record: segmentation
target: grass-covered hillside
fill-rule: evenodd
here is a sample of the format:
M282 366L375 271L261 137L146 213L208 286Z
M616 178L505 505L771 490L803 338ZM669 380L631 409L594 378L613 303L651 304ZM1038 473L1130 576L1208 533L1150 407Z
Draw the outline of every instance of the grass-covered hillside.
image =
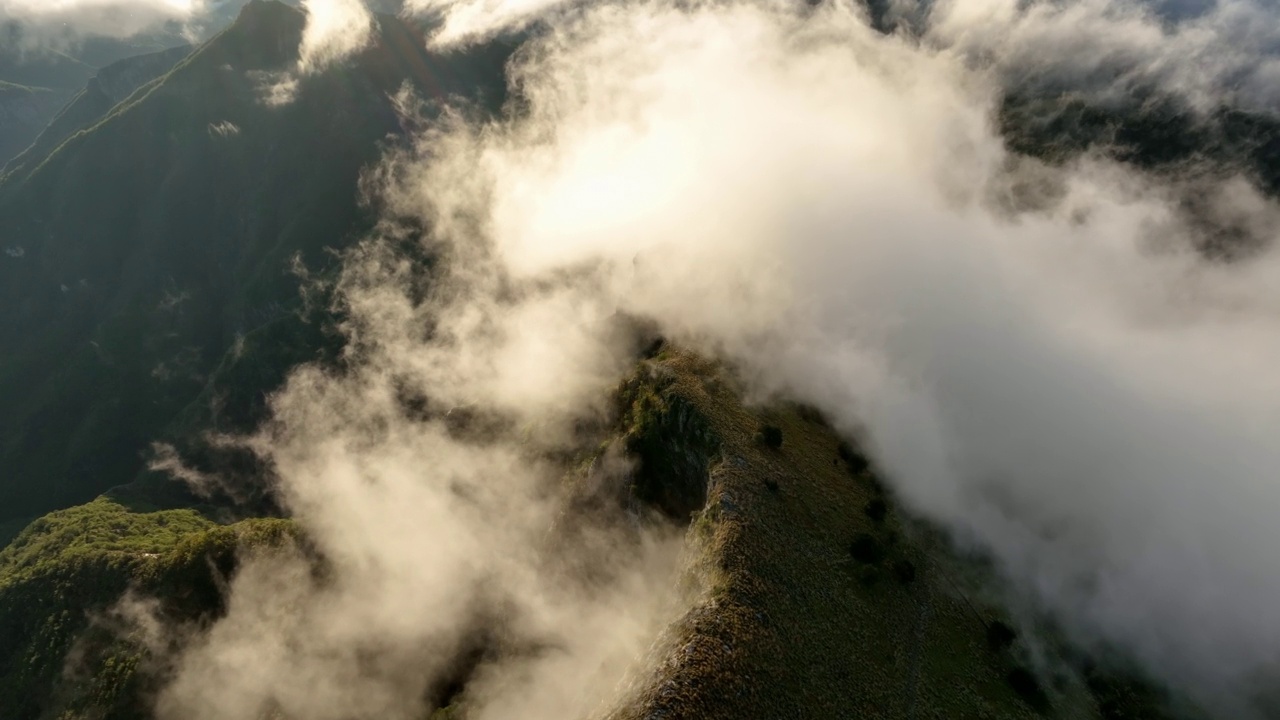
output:
M146 664L150 656L141 636L112 612L128 590L159 602L164 616L176 622L202 623L219 611L221 581L234 569L237 553L285 542L296 535L291 522L280 520L247 521L231 526L217 526L193 510L138 512L106 497L81 506L49 514L30 524L0 553L0 704L5 718L146 718L147 687L159 675Z
M617 715L621 718L1037 718L1155 719L1166 717L1160 696L1142 683L1090 662L1068 661L1069 649L1062 646L1057 668L1033 662L1029 644L1002 608L979 599L994 597L992 581L972 563L956 556L943 536L903 513L854 444L840 438L814 410L787 404L751 408L744 405L731 371L697 356L671 349L642 364L624 387L642 467L655 463L700 466L702 484L687 481L665 492L703 492L687 539L702 550L710 592L671 632L670 650L638 702ZM667 471L654 478L641 471L652 483L681 476ZM1055 647L1050 638L1034 638L1035 648Z

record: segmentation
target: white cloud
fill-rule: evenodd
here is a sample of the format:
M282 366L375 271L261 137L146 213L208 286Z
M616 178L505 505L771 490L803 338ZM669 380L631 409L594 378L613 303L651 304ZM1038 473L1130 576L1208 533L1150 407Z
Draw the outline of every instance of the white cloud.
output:
M482 41L496 33L520 29L549 12L573 4L564 0L405 0L405 12L415 15L442 17L442 23L432 34L432 41L441 47Z
M364 50L373 39L376 21L365 0L301 0L301 9L307 14L297 61L292 67L281 71L261 73L259 78L262 101L269 106L280 106L294 102L301 87L300 81L303 76L320 73Z
M674 8L659 2L603 7L556 25L512 71L529 104L519 119L478 127L461 126L432 140L429 163L402 168L401 211L415 207L458 248L485 237L513 277L546 279L571 268L601 268L600 281L582 297L657 318L665 330L730 356L763 385L820 405L847 428L866 427L875 454L908 504L996 555L1019 588L1042 599L1083 640L1102 639L1125 646L1163 679L1234 717L1247 715L1247 684L1280 657L1280 563L1271 511L1280 501L1277 483L1280 375L1268 359L1280 351L1280 259L1273 250L1248 263L1215 266L1200 260L1167 190L1115 166L1086 162L1056 173L1065 196L1050 208L1015 218L984 204L990 189L1007 182L1006 157L989 123L992 101L1012 64L975 64L965 55L870 31L856 12L825 6L804 13L785 3L759 2ZM1239 180L1206 201L1253 224L1274 245L1277 208ZM1003 3L956 5L950 23L1013 28ZM1096 48L1045 43L1047 57L1084 62ZM1169 78L1190 77L1201 57L1192 55Z
M127 38L141 33L158 31L174 24L196 41L231 22L247 0L0 0L0 25L9 22L21 26L23 42L30 46L74 42L89 36ZM364 0L282 0L288 4L299 6L309 15L300 50L300 67L303 72L318 71L362 49L372 37L373 17Z
M314 72L340 61L364 48L372 37L374 19L363 0L303 0L302 7L307 15L307 23L303 34L299 64L302 72Z
M157 700L159 718L231 720L274 712L291 719L418 718L436 700L432 690L455 675L472 650L488 650L468 676L467 713L476 718L564 718L593 713L627 695L629 679L679 609L680 543L675 531L628 516L576 518L563 510L562 466L546 458L565 447L565 434L576 420L594 417L624 365L618 351L599 339L610 320L607 309L572 286L507 283L483 246L456 249L451 261L427 270L397 253L395 241L372 239L350 253L340 282L350 312L351 368L340 375L309 368L295 373L273 403L274 419L252 443L279 475L281 498L326 561L319 571L299 552L274 553L249 559L232 583L228 614L175 658L176 676ZM483 442L458 437L440 413L459 406L495 413L511 425ZM627 466L609 454L596 467L594 479L614 488ZM404 394L426 397L437 417L424 421L404 411ZM434 291L426 303L414 295L429 271Z
M996 556L1016 587L1054 611L1079 639L1121 644L1161 678L1231 717L1248 717L1249 683L1280 659L1280 556L1275 555L1280 381L1280 258L1273 249L1241 264L1208 264L1191 250L1197 229L1185 226L1167 188L1116 166L1088 160L1061 170L1011 163L990 123L995 97L1023 71L1088 79L1150 77L1192 99L1213 93L1226 76L1263 77L1267 63L1235 62L1232 49L1198 35L1255 6L1229 2L1170 36L1145 12L1097 3L1021 10L998 0L958 2L941 8L926 39L876 34L850 6L758 2L628 3L563 14L518 57L511 74L526 103L519 117L479 125L451 116L383 167L383 196L395 214L419 217L441 262L429 271L376 240L349 256L343 282L353 342L349 374L304 371L293 376L258 444L280 473L285 500L333 564L324 583L287 557L252 563L236 582L229 615L187 653L161 703L162 717L234 718L278 707L286 717L410 717L475 625L506 617L517 639L566 649L524 662L518 652L478 673L478 717L502 716L519 699L544 696L524 717L566 717L614 697L611 683L644 652L668 614L675 552L670 538L601 528L576 550L616 571L603 584L568 589L538 542L556 510L545 498L553 470L528 451L555 445L566 420L587 412L623 366L605 331L616 309L652 317L670 334L734 360L757 386L818 404L848 430L864 428L875 457L907 504ZM453 439L440 424L407 422L394 399L407 386L445 407L477 404L510 418L528 439L480 446ZM1273 248L1279 210L1240 179L1205 194L1205 204L1254 228ZM1060 189L1060 199L1017 217L988 201L1030 173ZM498 12L488 31L529 14Z
M1204 110L1220 102L1255 109L1280 110L1280 97L1275 80L1280 76L1280 11L1273 4L1251 0L1220 0L1205 12L1174 22L1158 14L1154 5L1128 0L1085 0L1069 3L1036 2L1023 4L1014 0L944 0L938 3L929 20L928 40L963 52L977 62L993 62L1003 75L1005 84L1016 86L1036 85L1054 89L1088 92L1122 102L1129 90L1143 85L1180 95L1193 107Z
M196 20L217 5L206 0L0 0L0 24L17 23L23 27L24 43L38 44L53 39L65 41L91 35L124 38L146 31L158 30L166 23L184 25Z

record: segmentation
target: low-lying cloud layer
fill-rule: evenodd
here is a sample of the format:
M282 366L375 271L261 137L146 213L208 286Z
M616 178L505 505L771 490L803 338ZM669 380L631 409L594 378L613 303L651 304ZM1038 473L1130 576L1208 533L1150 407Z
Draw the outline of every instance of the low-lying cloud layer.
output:
M300 66L305 71L310 72L338 61L363 48L369 41L373 26L373 17L363 0L303 0L302 7L308 16L300 50Z
M188 720L418 718L433 708L456 700L462 681L468 717L483 719L600 717L629 694L665 629L682 610L682 548L679 531L609 504L629 465L611 451L584 470L566 468L559 456L581 446L574 427L603 418L609 390L627 365L627 344L604 341L615 321L599 302L568 304L585 297L580 286L533 284L510 278L483 242L440 249L440 263L428 269L400 252L403 229L389 225L350 254L338 289L349 314L350 370L336 375L313 367L296 372L273 402L274 418L251 443L278 473L280 500L300 522L323 562L317 569L313 555L285 550L249 558L232 583L227 615L175 657L175 676L156 701L158 717ZM585 501L598 486L609 512L586 517L567 511L567 491ZM408 191L385 174L386 192ZM172 457L160 457L169 470L181 470Z
M584 413L623 366L606 330L615 311L654 318L667 334L732 359L759 388L814 403L866 440L903 502L997 559L1014 586L1055 614L1079 641L1114 643L1224 717L1250 717L1252 690L1280 661L1279 448L1280 258L1273 242L1280 210L1242 178L1214 188L1204 200L1220 216L1249 224L1269 243L1246 263L1204 261L1167 187L1125 168L1090 158L1061 169L1009 157L992 125L994 100L1037 49L1040 69L1124 80L1133 73L1183 96L1271 101L1249 90L1272 74L1270 29L1227 22L1263 8L1229 0L1171 30L1145 8L1098 2L1015 11L1004 0L940 2L926 38L876 33L855 7L759 1L610 4L559 16L519 54L510 75L525 101L517 117L478 123L450 115L381 167L376 185L392 215L432 229L421 241L445 259L429 276L389 242L369 244L349 258L345 284L357 370L342 378L310 370L294 375L260 444L279 470L285 500L333 563L331 579L319 584L296 564L250 567L235 583L229 616L189 652L160 706L165 717L242 718L275 706L288 717L410 717L466 630L495 613L520 625L513 638L564 650L482 672L481 717L511 717L536 692L545 702L520 717L585 717L662 625L675 561L669 538L601 530L578 548L595 558L632 558L603 582L578 589L531 547L554 514L543 493L548 473L515 442L479 447L453 439L441 424L406 420L397 398L408 388L446 406L478 404L513 418L532 447L559 442L565 419ZM1218 27L1254 35L1255 44L1224 47ZM1196 52L1166 51L1158 37L1173 37ZM582 667L603 667L595 683L578 676Z
M72 46L92 37L126 39L151 33L197 41L204 39L231 23L248 0L0 0L0 26L5 38L21 44L23 50ZM299 6L309 13L310 21L303 48L304 62L320 65L343 57L367 44L372 18L371 11L397 12L403 4L398 0L280 0L286 4Z
M1210 265L1200 259L1164 188L1115 166L1089 161L1064 170L1013 170L988 121L1005 65L975 73L967 54L876 34L855 11L826 6L803 11L787 4L704 4L686 10L650 3L599 9L564 23L539 41L513 73L531 105L520 120L455 130L434 141L432 161L403 170L418 179L406 206L427 199L427 219L462 245L480 229L517 277L543 277L577 267L602 267L608 301L727 354L769 386L821 405L850 429L865 426L877 456L909 504L998 555L1013 578L1059 612L1077 633L1126 645L1171 683L1195 689L1205 701L1223 701L1277 659L1280 646L1280 575L1269 509L1276 505L1277 374L1267 361L1280 348L1274 251L1243 265ZM1062 198L1043 211L1010 218L989 202L1030 174L1057 186ZM1242 182L1226 185L1210 202L1274 230L1277 208Z
M437 271L431 301L414 301L412 285L422 282L425 269L410 266L384 240L372 240L350 257L342 293L350 307L353 371L339 376L312 369L296 372L274 404L275 420L254 443L279 473L281 499L303 526L325 563L289 551L250 558L233 581L227 616L186 648L176 664L176 678L158 698L158 717L209 720L273 716L288 718L419 718L434 706L457 700L453 686L465 680L468 718L536 718L597 717L623 696L642 658L677 612L680 545L673 530L628 516L583 518L565 514L562 465L547 457L565 446L568 423L593 414L584 397L603 400L610 378L569 374L556 351L602 359L608 347L547 348L546 343L573 342L580 329L565 325L566 312L554 296L511 303L463 276L480 267L460 259L457 275ZM588 481L610 485L626 471L626 464L609 454L594 465ZM510 430L458 417L479 407L514 422ZM539 375L539 362L567 373L558 379Z
M1280 94L1280 23L1275 22L1276 5L1265 0L1081 0L1068 3L1010 0L893 0L872 3L882 27L918 36L924 44L960 52L973 64L996 66L1006 87L1039 91L1085 93L1095 101L1126 103L1134 90L1157 90L1178 95L1193 108L1201 111L1223 102L1241 107L1277 109ZM432 37L438 45L475 42L498 33L519 29L540 18L553 18L585 3L568 0L406 0L406 13L443 15L444 21Z
M198 25L213 14L244 3L233 0L0 0L0 29L6 29L6 36L21 43L24 49L73 44L87 37L128 38L145 32L185 30L198 35Z
M1094 100L1118 105L1130 100L1133 91L1157 90L1178 95L1192 108L1205 111L1221 103L1253 109L1280 110L1280 23L1276 22L1277 6L1264 0L1217 0L1171 13L1168 5L1120 0L1084 0L1068 3L1024 3L1013 0L944 0L935 6L927 21L927 41L964 52L975 62L995 64L1006 86L1051 93L1074 92L1087 94Z

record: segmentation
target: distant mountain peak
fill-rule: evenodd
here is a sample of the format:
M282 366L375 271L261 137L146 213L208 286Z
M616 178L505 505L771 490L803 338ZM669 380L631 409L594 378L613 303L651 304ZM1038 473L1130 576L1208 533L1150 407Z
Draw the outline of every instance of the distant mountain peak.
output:
M302 11L297 8L276 0L251 0L241 7L233 26L241 26L247 23L277 22L286 17L299 17L303 15Z
M272 33L293 35L300 39L301 32L305 24L306 14L297 8L275 0L252 0L242 7L236 19L229 28L230 33L249 33L259 37Z

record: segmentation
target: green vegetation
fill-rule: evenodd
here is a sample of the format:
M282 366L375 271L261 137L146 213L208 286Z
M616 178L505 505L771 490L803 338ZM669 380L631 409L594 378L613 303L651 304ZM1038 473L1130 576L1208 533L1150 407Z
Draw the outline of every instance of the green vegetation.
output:
M0 584L16 582L44 572L52 564L63 563L77 558L105 555L128 557L144 556L166 551L188 535L208 528L213 524L192 510L175 510L144 514L133 513L111 500L102 498L88 504L49 514L31 523L6 547L0 551Z
M22 248L22 255L0 257L0 343L9 348L0 361L0 573L0 716L17 719L55 717L145 718L147 695L164 674L141 638L112 613L126 593L153 600L166 621L198 626L222 612L221 585L245 550L298 541L290 520L255 519L221 527L210 520L276 513L255 458L202 442L205 431L244 431L262 419L268 397L299 362L335 360L342 346L329 300L306 287L314 302L304 305L295 266L323 276L336 266L337 250L370 231L378 211L360 204L359 177L404 130L390 97L406 83L430 99L454 94L494 106L506 92L500 68L512 49L501 43L441 57L425 52L416 29L384 16L373 46L343 66L303 80L295 102L278 108L262 104L263 74L287 67L295 57L303 19L298 11L276 2L252 2L233 26L113 107L86 90L32 151L0 178L0 248ZM159 439L175 444L192 464L250 492L236 498L236 507L205 507L179 485L144 469L148 445Z
M131 588L138 596L161 599L155 610L171 621L196 622L222 611L220 583L233 572L239 552L297 540L295 525L284 520L256 520L220 527L190 509L137 513L104 497L83 506L52 513L31 523L0 555L0 705L8 718L65 717L146 717L143 687L154 679L139 672L149 666L149 648L112 610Z
M719 453L720 441L717 434L697 408L674 390L674 377L647 374L648 365L643 367L623 384L617 393L625 448L628 454L638 461L638 468L633 474L630 493L638 501L653 507L675 520L686 522L705 505L710 466Z

